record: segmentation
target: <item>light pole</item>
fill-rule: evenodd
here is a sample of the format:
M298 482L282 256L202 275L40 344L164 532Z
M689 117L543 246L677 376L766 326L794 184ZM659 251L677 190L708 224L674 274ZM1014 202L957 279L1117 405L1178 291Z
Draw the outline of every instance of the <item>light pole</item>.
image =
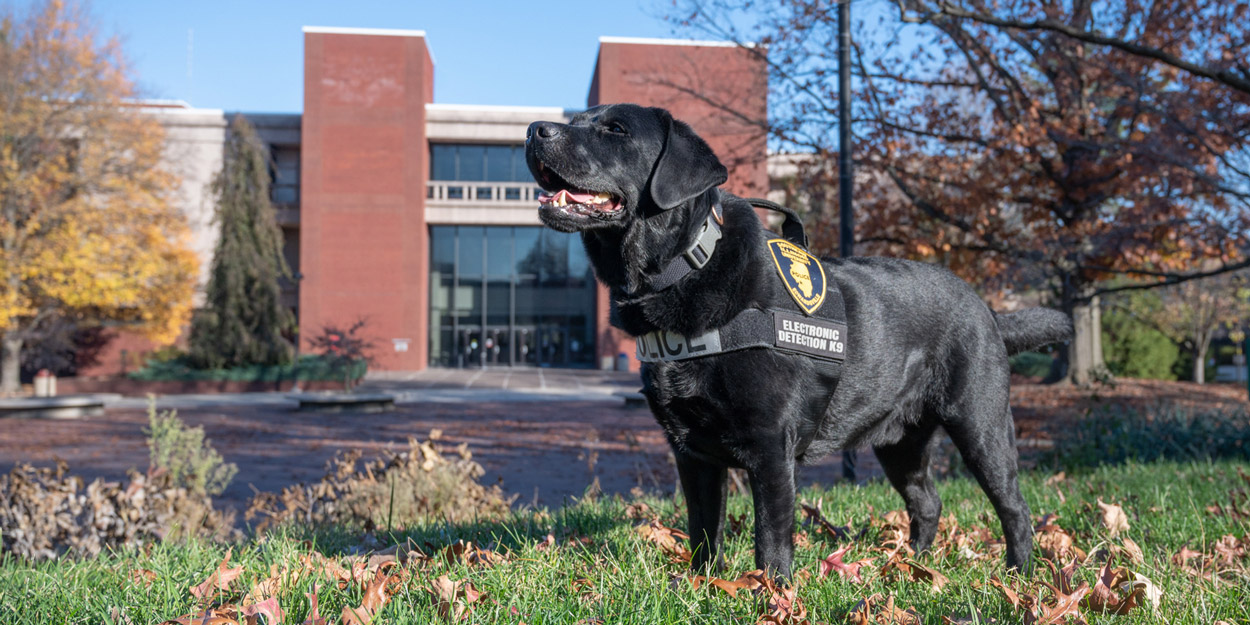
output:
M850 0L839 0L838 9L839 119L839 189L840 257L849 258L853 252L852 168L851 152L850 23ZM849 480L856 480L857 453L855 449L845 449L842 456L843 478Z

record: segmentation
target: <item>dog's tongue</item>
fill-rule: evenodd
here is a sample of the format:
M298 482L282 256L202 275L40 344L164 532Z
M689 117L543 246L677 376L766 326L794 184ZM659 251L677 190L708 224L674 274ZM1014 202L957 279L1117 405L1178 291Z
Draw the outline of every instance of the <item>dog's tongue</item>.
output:
M561 190L551 199L555 200L563 196L566 202L570 204L589 204L596 198L596 194L585 192Z

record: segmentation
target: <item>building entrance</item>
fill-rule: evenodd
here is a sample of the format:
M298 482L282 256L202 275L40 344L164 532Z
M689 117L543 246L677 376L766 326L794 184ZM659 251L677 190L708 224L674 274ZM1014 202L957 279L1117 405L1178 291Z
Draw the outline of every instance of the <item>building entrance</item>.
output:
M595 363L594 331L596 290L594 279L578 237L539 227L436 226L431 228L431 301L430 365L449 367L495 367L518 366L561 367L592 367Z

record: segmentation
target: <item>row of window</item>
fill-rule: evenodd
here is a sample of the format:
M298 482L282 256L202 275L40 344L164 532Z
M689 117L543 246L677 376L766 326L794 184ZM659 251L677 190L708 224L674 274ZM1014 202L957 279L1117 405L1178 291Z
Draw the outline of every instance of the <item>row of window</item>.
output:
M533 179L525 162L524 145L440 144L430 145L430 179L437 181L518 182L533 184ZM271 149L272 185L271 200L278 205L294 205L299 203L299 165L300 153L297 148L273 145ZM504 187L499 199L494 197L495 191L492 187L475 187L471 190L463 186L455 186L447 188L447 199L468 199L465 195L473 191L475 199L488 200L492 199L523 200L521 188L514 186Z
M534 182L525 162L524 145L441 144L435 143L430 145L430 180L442 181Z

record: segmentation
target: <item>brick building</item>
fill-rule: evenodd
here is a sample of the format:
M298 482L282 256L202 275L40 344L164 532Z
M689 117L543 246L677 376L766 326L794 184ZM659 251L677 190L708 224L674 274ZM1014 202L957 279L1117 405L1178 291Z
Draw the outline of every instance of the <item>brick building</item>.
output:
M541 227L537 215L536 188L524 163L523 146L526 127L535 120L566 120L574 111L552 108L436 104L433 91L435 64L423 31L305 27L303 114L248 116L270 148L274 166L273 198L285 236L287 260L298 278L286 291L306 339L326 324L348 324L363 316L368 322L364 332L376 342L376 369L417 370L432 366L511 366L610 367L621 352L633 357L633 342L608 326L607 292L595 282L578 238ZM765 133L724 110L746 111L755 119L766 118L767 68L747 50L729 43L602 37L586 103L632 102L668 108L706 138L731 171L730 190L754 197L768 192ZM220 153L206 154L203 146L222 137L226 116L221 112L168 106L152 109L170 127L171 156L184 170L185 201L198 231L197 248L206 267L211 260L213 236L203 218L213 210L202 185L220 163ZM113 373L136 364L121 361L122 348L134 359L144 345L122 336L103 352L99 366L83 373ZM190 162L178 155L192 142L201 155Z

